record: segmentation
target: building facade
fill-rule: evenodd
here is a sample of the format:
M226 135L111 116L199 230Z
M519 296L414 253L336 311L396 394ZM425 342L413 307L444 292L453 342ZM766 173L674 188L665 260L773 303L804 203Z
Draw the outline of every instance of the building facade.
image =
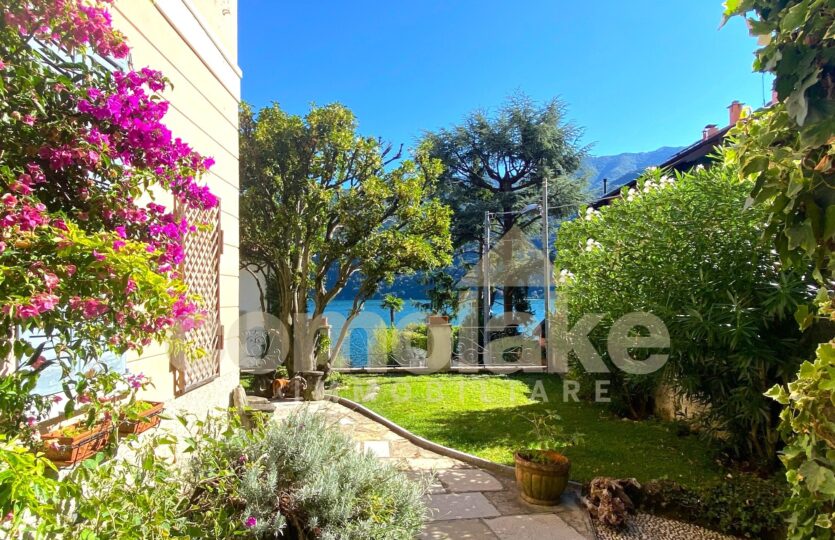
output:
M126 358L127 370L147 375L154 385L140 397L166 402L169 411L185 411L201 415L216 408L229 406L231 392L239 383L237 322L239 314L238 201L239 185L238 146L238 117L241 71L237 64L237 1L231 0L118 0L112 10L114 26L125 34L132 49L128 64L136 70L146 66L162 71L171 82L163 97L171 103L165 121L176 137L180 137L203 155L214 157L215 164L203 180L220 200L219 210L199 216L184 216L212 224L208 230L195 235L187 242L183 273L192 290L202 296L206 311L206 321L194 336L206 354L195 360L188 360L165 345L149 346L141 357ZM160 196L155 202L168 206L174 203Z

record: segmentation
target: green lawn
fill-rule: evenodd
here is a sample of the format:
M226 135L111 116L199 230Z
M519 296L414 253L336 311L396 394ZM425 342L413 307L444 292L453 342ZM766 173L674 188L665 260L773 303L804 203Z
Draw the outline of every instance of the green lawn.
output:
M587 481L596 476L635 477L640 481L665 477L693 487L720 479L724 471L713 461L707 443L692 435L679 436L672 425L656 421L632 422L609 415L604 405L584 402L563 401L562 380L554 375L522 374L512 376L480 375L375 376L371 375L345 376L337 391L339 395L361 403L414 433L437 442L499 463L512 464L514 450L530 438L528 424L518 417L554 409L562 418L567 432L581 432L584 436L583 443L564 452L572 459L572 478L578 481ZM547 403L542 398L543 390L547 397Z

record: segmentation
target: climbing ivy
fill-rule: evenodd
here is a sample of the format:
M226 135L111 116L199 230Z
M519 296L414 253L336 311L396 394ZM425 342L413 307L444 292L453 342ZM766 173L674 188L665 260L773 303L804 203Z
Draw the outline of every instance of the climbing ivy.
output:
M802 328L807 327L815 317L835 320L833 289L835 237L835 0L727 0L724 17L745 16L752 34L758 36L762 46L757 52L754 70L774 74L777 102L731 132L734 147L727 155L727 160L737 163L744 178L755 180L752 200L769 208L768 232L775 233L777 250L787 265L812 257L820 287L815 306L801 306L795 315ZM781 429L786 445L781 457L786 467L792 493L783 509L788 515L789 539L809 538L826 539L835 537L835 340L819 345L815 360L803 364L795 382L772 388L767 394L785 406L781 414Z

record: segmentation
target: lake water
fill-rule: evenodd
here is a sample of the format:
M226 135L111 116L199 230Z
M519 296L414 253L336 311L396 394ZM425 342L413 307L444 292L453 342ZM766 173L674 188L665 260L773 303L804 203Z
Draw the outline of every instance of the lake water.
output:
M342 356L347 358L352 367L362 367L368 363L368 342L375 328L389 325L390 317L389 311L381 306L382 299L367 300L362 312L352 323L351 329L342 347ZM326 312L332 327L332 338L335 343L352 305L351 300L335 300L330 303ZM54 365L44 370L34 391L41 394L53 394L61 391L61 371L60 366ZM425 323L428 314L415 307L412 299L405 299L403 310L395 314L395 325L400 328L412 323ZM108 353L102 360L105 364L119 372L125 372L125 356L116 356ZM540 299L529 299L533 313L534 326L544 318L544 301ZM465 305L456 319L451 322L457 324L466 319L470 311ZM40 337L28 334L24 336L36 345L43 341ZM44 355L49 361L55 357L48 346L44 351ZM494 312L501 309L501 305L497 303L494 307ZM425 302L422 298L419 302Z
M375 328L389 325L390 317L389 310L381 306L382 299L374 299L366 302L362 312L352 323L348 334L342 347L342 356L348 360L351 367L361 367L366 365L368 360L368 342ZM345 319L352 306L352 300L335 300L330 303L326 312L331 328L332 341L335 342L344 324ZM425 323L428 314L414 306L413 299L405 299L403 311L395 313L395 325L400 328L412 323ZM530 299L534 322L532 326L538 324L544 317L544 299ZM456 319L451 322L457 324L468 318L471 308L464 306ZM497 303L494 307L494 313L501 309L501 305Z

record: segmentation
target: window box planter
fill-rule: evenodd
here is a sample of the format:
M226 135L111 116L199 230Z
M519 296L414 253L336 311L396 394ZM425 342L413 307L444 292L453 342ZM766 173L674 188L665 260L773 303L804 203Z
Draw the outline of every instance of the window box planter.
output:
M75 424L44 434L42 438L45 456L59 466L71 466L90 457L106 446L113 424L108 420L104 420L90 427Z
M160 422L160 415L165 405L161 402L137 401L135 406L139 407L138 412L141 420L128 420L123 418L119 425L119 433L124 435L135 434L139 434L158 426Z

